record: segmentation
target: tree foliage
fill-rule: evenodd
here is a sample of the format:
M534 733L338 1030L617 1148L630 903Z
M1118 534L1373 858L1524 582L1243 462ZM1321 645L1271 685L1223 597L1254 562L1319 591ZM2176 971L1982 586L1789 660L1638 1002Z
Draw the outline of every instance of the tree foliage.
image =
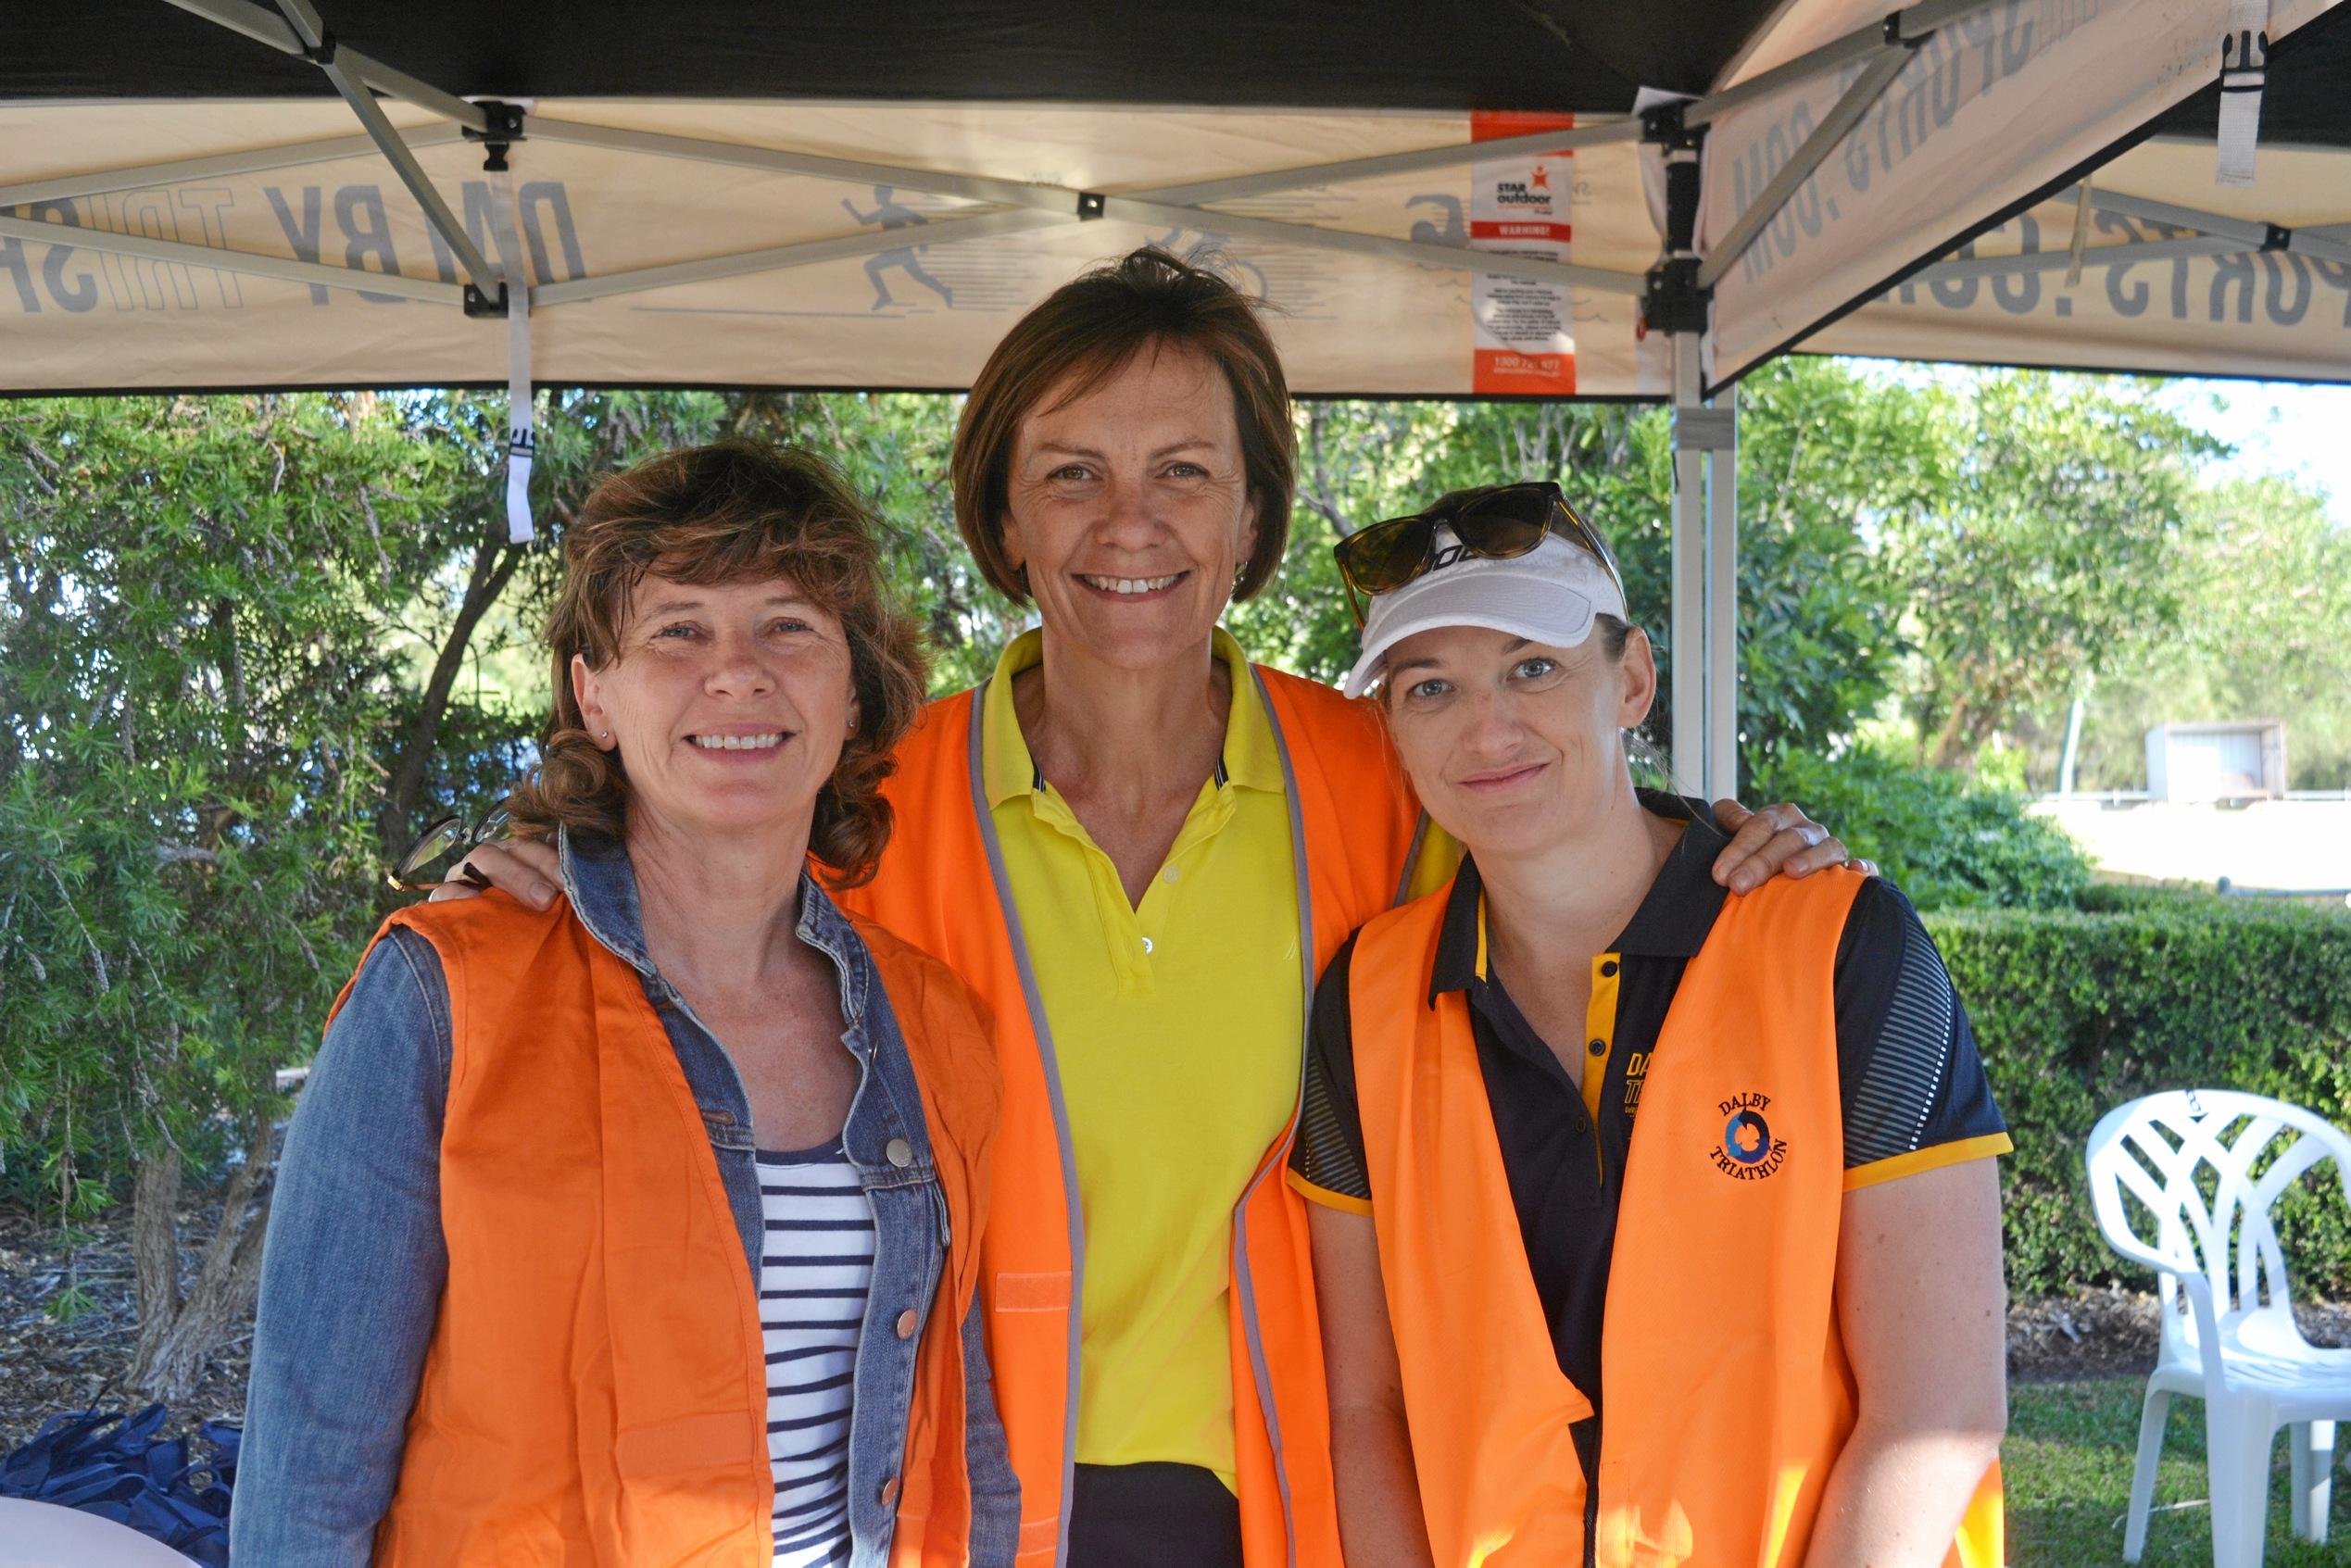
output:
M1868 523L1893 507L1920 505L1934 491L1933 429L1914 397L1880 388L1846 368L1821 361L1790 361L1763 370L1742 387L1740 461L1741 521L1740 722L1749 768L1792 749L1829 747L1890 693L1902 644L1886 578L1870 548ZM1414 510L1451 489L1529 479L1556 478L1572 503L1608 539L1625 571L1633 616L1669 660L1672 462L1670 419L1664 410L1621 405L1561 403L1413 404L1315 401L1301 413L1301 495L1285 571L1263 600L1235 610L1235 633L1261 657L1324 680L1342 672L1355 657L1355 625L1329 553L1339 536L1368 522ZM1670 708L1663 701L1648 730L1653 738L1670 734Z
M2264 475L2226 480L2195 497L2197 548L2181 569L2180 623L2172 635L2138 638L2091 691L2078 773L2082 788L2136 788L2144 778L2144 732L2164 722L2263 718L2285 720L2290 788L2351 789L2351 532L2331 521L2320 496L2285 478ZM2064 712L2022 717L2018 726L2048 776L2062 743Z
M380 908L377 868L425 814L508 780L526 760L536 713L459 689L490 608L519 581L542 594L553 576L548 555L509 546L483 471L502 411L464 397L296 396L22 402L0 406L0 537L3 745L0 755L0 1157L7 1182L77 1214L107 1203L132 1171L142 1327L136 1375L163 1396L190 1383L216 1336L243 1311L258 1264L278 1068L304 1059ZM587 397L557 409L541 500L559 528L595 470L691 433L693 405ZM177 1209L186 1168L235 1173L193 1291L178 1281Z
M2194 463L2222 447L2153 402L2147 388L2032 371L1980 376L1963 398L1939 387L1914 393L1934 408L1949 470L1937 494L1887 514L1882 549L1921 660L1909 697L1928 760L1940 767L1968 761L2013 715L2061 702L2142 642L2177 627L2184 600L2181 565L2196 552Z

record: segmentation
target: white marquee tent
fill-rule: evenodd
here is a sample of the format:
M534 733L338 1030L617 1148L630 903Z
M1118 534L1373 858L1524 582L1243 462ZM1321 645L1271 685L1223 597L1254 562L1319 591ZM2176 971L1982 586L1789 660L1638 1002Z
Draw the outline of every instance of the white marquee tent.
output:
M1670 397L1678 410L1673 755L1685 786L1729 794L1734 757L1735 379L1780 350L2351 381L2351 25L2325 0L1681 0L1635 6L1573 0L1287 7L1205 0L1173 14L1054 0L817 0L778 8L702 0L484 9L436 0L99 0L13 15L0 56L0 393L511 383L608 384L962 387L1015 316L1085 265L1148 241L1205 253L1268 303L1295 390L1310 395ZM527 476L527 418L512 468Z

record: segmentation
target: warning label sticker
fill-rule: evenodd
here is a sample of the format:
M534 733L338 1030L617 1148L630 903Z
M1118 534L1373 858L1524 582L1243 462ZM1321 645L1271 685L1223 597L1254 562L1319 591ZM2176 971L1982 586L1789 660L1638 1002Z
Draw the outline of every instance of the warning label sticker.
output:
M1473 383L1476 393L1568 395L1576 391L1571 292L1565 284L1478 272L1474 280L1475 336ZM1473 162L1470 246L1564 262L1570 257L1573 151L1559 148ZM1472 115L1472 141L1490 141L1573 127L1572 115L1480 111Z

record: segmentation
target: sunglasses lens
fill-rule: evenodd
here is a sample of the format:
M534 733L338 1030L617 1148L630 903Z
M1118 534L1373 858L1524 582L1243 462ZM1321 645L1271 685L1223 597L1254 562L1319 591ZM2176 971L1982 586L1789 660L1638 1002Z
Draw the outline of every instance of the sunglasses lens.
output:
M1544 538L1555 501L1548 486L1507 486L1467 503L1451 521L1462 543L1474 554L1490 558L1510 558L1531 552Z
M1427 554L1430 527L1423 518L1411 517L1376 524L1349 537L1339 546L1339 561L1354 586L1367 596L1393 592L1414 577Z
M464 839L465 825L461 819L452 817L434 823L396 865L393 874L396 881L415 880L423 870L447 854Z
M1608 545L1599 532L1562 503L1564 516L1558 531L1597 557L1622 595L1626 592L1620 567Z

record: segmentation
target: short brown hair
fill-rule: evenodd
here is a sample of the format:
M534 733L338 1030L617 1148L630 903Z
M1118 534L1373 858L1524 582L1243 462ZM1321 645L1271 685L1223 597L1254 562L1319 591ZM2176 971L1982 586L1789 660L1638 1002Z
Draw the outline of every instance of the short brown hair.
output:
M1016 603L1028 599L1027 583L1006 557L1002 537L1013 452L1021 422L1053 391L1072 399L1094 389L1145 351L1172 345L1202 353L1222 370L1232 391L1250 496L1256 506L1255 544L1235 584L1233 597L1244 601L1266 586L1284 556L1295 484L1296 440L1284 370L1253 303L1213 271L1148 245L1066 283L1021 319L997 345L974 382L957 427L951 466L956 517L962 536L987 582Z
M924 697L926 663L918 631L885 585L881 552L884 524L859 494L825 460L803 450L731 440L657 456L600 482L587 498L566 540L566 575L547 626L555 698L540 769L511 798L512 818L525 831L564 827L621 834L630 794L623 761L590 738L572 686L569 665L576 653L597 669L617 660L634 594L649 571L696 585L785 577L838 619L846 633L860 721L816 803L810 847L838 886L869 881L891 831L891 810L877 790L894 770L891 751L918 716Z

